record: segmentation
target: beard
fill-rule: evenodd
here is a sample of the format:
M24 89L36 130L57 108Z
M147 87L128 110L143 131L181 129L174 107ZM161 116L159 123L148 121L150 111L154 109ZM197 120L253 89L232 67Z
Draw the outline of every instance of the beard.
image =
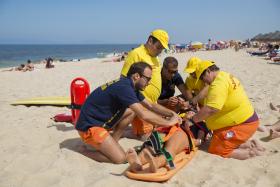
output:
M145 87L146 86L141 86L139 83L135 85L135 89L140 91L144 91Z

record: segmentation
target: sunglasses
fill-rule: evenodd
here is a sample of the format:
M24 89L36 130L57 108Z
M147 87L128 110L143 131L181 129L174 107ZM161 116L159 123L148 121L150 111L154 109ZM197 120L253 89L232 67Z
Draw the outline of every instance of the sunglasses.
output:
M142 74L141 73L141 77L144 77L147 82L150 82L151 78L152 77L148 77Z
M168 73L173 74L175 74L179 71L177 70L168 70Z

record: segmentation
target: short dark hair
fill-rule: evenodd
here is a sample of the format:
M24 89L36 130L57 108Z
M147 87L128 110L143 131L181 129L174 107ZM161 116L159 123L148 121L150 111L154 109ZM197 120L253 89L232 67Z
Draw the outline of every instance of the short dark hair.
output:
M178 66L178 62L176 58L170 56L165 58L163 63L163 67L167 68L168 64L172 64L176 66Z
M152 70L152 67L148 64L145 62L139 62L132 64L127 74L127 77L131 77L133 74L138 73L139 75L143 75L144 70L148 67L148 68Z
M151 39L153 44L156 44L154 43L159 42L159 40L153 36L151 34L148 39L148 40Z
M221 69L219 67L214 64L212 65L205 70L203 72L200 76L200 78L204 76L205 72L209 69L211 71L218 71Z

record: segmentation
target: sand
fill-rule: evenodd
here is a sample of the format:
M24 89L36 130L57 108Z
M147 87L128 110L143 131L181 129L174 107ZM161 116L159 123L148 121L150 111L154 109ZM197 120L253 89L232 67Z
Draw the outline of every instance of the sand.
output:
M0 72L1 87L0 92L0 118L1 122L0 141L0 187L18 186L30 187L59 186L64 187L69 186L73 187L104 186L213 186L280 186L280 180L279 176L280 170L280 138L269 142L261 141L262 145L267 149L264 156L242 161L231 159L225 159L208 153L202 150L198 152L195 158L169 181L163 184L134 181L127 178L122 174L128 166L127 164L117 165L96 162L90 158L90 151L81 141L74 127L70 124L53 122L50 118L56 114L70 111L65 107L54 107L50 106L40 107L11 106L10 103L18 99L45 96L65 96L70 95L69 88L71 80L77 77L84 77L90 82L91 90L106 82L119 77L123 62L111 62L101 63L102 60L88 60L79 62L56 63L54 69L45 69L42 64L37 64L33 72ZM261 119L261 125L271 124L277 121L280 116L279 111L270 110L270 102L276 106L280 104L280 65L268 64L266 60L259 57L251 57L243 49L236 53L232 48L220 51L204 51L168 54L177 58L179 62L179 71L185 79L186 74L182 72L188 58L194 56L215 61L222 70L230 72L241 80L254 107ZM120 142L125 149L141 144L141 142L124 138ZM253 137L260 140L269 134L266 132L257 132ZM161 60L167 55L161 55Z

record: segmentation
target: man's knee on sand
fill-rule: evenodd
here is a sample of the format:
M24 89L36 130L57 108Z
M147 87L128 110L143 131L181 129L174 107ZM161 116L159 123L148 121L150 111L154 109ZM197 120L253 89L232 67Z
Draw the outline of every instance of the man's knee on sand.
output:
M119 158L112 159L113 164L123 164L127 163L126 155L124 154L119 156L117 157Z

